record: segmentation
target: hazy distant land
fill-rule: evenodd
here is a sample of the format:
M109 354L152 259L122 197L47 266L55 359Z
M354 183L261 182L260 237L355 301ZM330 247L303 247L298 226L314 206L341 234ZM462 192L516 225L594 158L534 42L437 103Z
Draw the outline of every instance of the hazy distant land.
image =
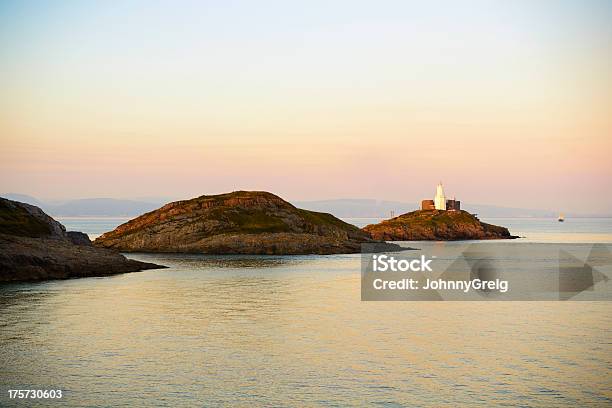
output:
M52 203L43 201L28 195L8 193L0 196L12 200L22 202L40 207L44 211L52 216L75 217L90 217L95 216L106 217L112 217L135 216L151 211L158 208L169 200L151 202L108 198L91 198L68 200L61 202Z
M369 199L334 199L332 200L324 200L292 202L295 205L301 208L317 211L329 212L339 217L345 218L372 217L389 218L392 210L396 216L414 211L420 208L420 204L416 202L412 203ZM559 214L549 210L514 208L503 207L497 206L462 203L462 209L482 217L555 217Z
M89 198L68 200L59 202L47 202L28 195L12 193L0 194L1 197L38 206L52 216L73 217L112 217L135 216L154 210L166 203L175 200L171 198L159 198L147 200L136 200L105 198ZM389 218L392 210L396 216L413 211L419 208L419 204L415 203L356 198L358 199L338 199L307 201L290 201L296 207L314 211L330 213L341 218ZM526 217L550 218L559 216L557 212L550 210L517 208L465 203L461 205L463 209L480 217L492 218L501 217L513 218ZM587 218L594 217L612 217L612 214L597 214L565 213L567 217Z

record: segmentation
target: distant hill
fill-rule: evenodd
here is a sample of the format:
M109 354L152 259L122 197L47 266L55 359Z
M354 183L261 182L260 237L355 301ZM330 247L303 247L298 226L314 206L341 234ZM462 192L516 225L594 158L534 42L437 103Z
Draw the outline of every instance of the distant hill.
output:
M462 209L471 213L476 214L480 217L497 218L495 217L504 218L533 217L549 218L556 217L559 215L558 214L548 210L515 208L509 207L501 207L488 205L468 204L470 203L462 204Z
M39 207L52 216L107 216L111 217L130 216L137 216L156 209L166 202L174 200L167 198L150 198L138 200L130 200L107 198L92 198L69 200L62 202L45 202L29 195L13 193L5 193L0 196L9 199L34 205ZM330 200L302 201L295 201L291 203L297 207L313 211L330 213L337 217L346 218L389 218L392 210L396 216L419 209L419 203L402 202L368 199L332 199ZM476 204L462 203L462 209L486 218L547 217L555 217L559 214L549 210L515 208ZM566 217L609 217L610 214L599 215L587 214L566 213Z
M99 198L77 199L59 203L53 203L43 202L31 196L20 194L9 193L0 195L5 198L37 206L41 208L47 213L53 216L94 216L118 216L136 216L153 210L159 207L159 203L129 200L106 198Z
M31 196L23 194L13 193L2 193L4 194L0 194L0 198L1 197L14 201L25 203L32 205L38 206L40 207L43 203L37 199Z
M306 201L296 201L291 203L297 207L313 211L331 213L338 217L349 218L360 218L358 217L370 218L389 217L392 210L397 215L412 211L418 208L416 203L407 203L391 201L386 201L370 199L334 199L330 200Z
M403 214L419 209L420 203L411 203L391 201L382 201L371 199L336 199L334 200L302 201L291 202L298 207L315 211L331 213L338 217L345 218L361 218L390 217L391 211L394 211L395 216ZM548 210L513 208L463 203L461 208L480 217L496 218L497 217L556 217L558 214ZM577 214L568 214L568 216L582 216Z
M159 207L159 204L138 201L114 199L108 198L94 198L90 199L84 199L72 200L62 204L54 205L44 204L45 210L55 216L130 216L139 215L153 210Z

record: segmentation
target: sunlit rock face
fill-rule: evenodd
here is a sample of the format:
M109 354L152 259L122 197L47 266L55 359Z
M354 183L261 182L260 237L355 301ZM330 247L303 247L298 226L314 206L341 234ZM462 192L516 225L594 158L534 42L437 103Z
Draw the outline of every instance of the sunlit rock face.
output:
M368 232L373 239L391 241L438 240L474 240L497 239L507 239L518 238L511 235L507 228L481 222L477 217L465 211L424 210L420 210L401 215L397 217L364 227L364 231Z
M256 191L239 191L220 195L203 196L189 200L174 202L136 218L99 237L93 245L127 251L227 254L321 254L354 253L361 251L361 244L372 241L368 233L329 214L299 209L274 194Z

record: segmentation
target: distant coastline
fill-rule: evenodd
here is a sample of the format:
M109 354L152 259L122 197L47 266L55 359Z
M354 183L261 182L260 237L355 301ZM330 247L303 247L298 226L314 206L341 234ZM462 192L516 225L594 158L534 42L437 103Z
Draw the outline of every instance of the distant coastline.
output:
M29 195L10 193L3 193L0 197L27 203L39 207L49 214L55 217L133 217L151 211L172 200L168 199L157 199L148 201L110 198L91 198L67 200L60 202L48 202ZM392 211L396 214L406 213L419 208L419 203L356 198L357 199L337 199L306 201L289 201L297 207L313 211L330 213L342 218L389 218ZM469 212L485 218L554 218L558 217L558 212L551 210L516 208L465 203L462 207ZM612 214L587 214L566 212L566 218L612 218Z

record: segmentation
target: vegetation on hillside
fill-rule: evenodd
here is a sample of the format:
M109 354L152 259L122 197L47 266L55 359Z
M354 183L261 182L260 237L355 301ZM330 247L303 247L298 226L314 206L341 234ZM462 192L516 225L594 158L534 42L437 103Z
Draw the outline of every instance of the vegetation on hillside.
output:
M420 225L428 227L436 227L460 223L463 224L479 224L480 222L477 217L465 211L452 211L430 210L419 210L404 214L389 220L383 221L383 223L390 225L402 225L409 221L412 226Z

